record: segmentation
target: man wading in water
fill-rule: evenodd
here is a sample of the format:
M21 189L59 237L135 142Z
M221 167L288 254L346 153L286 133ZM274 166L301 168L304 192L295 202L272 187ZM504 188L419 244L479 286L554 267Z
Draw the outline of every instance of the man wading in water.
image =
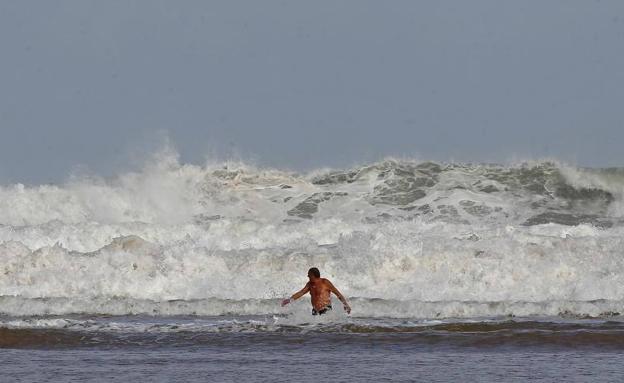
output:
M311 293L312 315L321 315L332 309L331 300L330 296L332 292L337 296L344 306L344 310L350 315L351 309L346 299L328 279L320 278L320 271L314 267L309 269L308 274L309 281L304 288L291 296L291 298L285 299L281 302L282 307L299 298L309 292Z

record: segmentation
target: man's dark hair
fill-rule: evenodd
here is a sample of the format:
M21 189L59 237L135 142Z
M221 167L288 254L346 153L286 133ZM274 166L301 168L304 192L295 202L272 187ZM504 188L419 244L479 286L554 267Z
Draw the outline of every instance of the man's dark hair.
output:
M309 269L308 274L310 274L310 273L315 276L315 277L320 278L320 272L318 268L314 267L313 267Z

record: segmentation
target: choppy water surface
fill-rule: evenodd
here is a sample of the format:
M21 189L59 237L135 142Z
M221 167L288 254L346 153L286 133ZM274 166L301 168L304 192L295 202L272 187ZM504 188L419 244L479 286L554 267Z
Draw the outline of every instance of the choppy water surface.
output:
M436 320L356 319L337 314L320 319L302 315L274 317L93 317L4 318L0 330L0 354L4 361L2 370L5 381L88 381L129 380L165 382L173 380L194 381L316 381L320 378L335 381L463 381L486 382L509 381L618 381L622 375L621 360L624 349L624 322L604 319L567 319L554 318L512 319Z
M432 380L498 381L527 380L607 381L622 371L614 361L623 349L624 277L624 172L620 169L580 169L551 162L525 163L511 166L456 164L390 160L344 170L321 170L306 174L234 164L180 165L174 156L162 156L138 172L122 174L113 179L73 178L61 185L7 185L0 187L0 343L5 375L13 380L53 380L125 378L168 381L177 377L199 380L213 373L216 380L313 380L312 371L331 380L347 379ZM354 313L347 317L338 306L331 315L312 319L306 298L282 309L278 301L304 286L308 267L317 266L351 301Z

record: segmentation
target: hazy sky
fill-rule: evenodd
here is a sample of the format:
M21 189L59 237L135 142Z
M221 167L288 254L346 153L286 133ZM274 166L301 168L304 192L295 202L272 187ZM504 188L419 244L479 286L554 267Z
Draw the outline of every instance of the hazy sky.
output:
M318 166L346 166L392 155L445 161L488 162L551 156L582 166L624 166L624 1L473 0L441 1L344 1L172 1L50 1L0 0L0 183L59 181L80 165L105 176L113 174L155 149L167 135L186 162L202 163L206 154L226 157L234 153L261 165L306 170Z

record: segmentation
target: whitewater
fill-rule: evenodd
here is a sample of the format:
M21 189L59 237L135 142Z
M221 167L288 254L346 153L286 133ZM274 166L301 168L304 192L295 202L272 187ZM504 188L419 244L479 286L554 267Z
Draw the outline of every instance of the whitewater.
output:
M5 185L0 187L0 314L8 317L1 326L17 327L32 320L15 321L16 317L73 315L222 316L265 316L270 323L304 323L310 311L306 298L282 309L278 301L304 286L308 268L317 267L352 301L352 318L440 320L492 317L618 317L624 310L624 169L582 169L553 161L536 161L507 165L443 163L390 159L340 170L324 169L304 173L272 168L262 168L238 162L214 162L202 166L181 163L174 152L156 156L141 169L111 177L73 177L57 185Z

